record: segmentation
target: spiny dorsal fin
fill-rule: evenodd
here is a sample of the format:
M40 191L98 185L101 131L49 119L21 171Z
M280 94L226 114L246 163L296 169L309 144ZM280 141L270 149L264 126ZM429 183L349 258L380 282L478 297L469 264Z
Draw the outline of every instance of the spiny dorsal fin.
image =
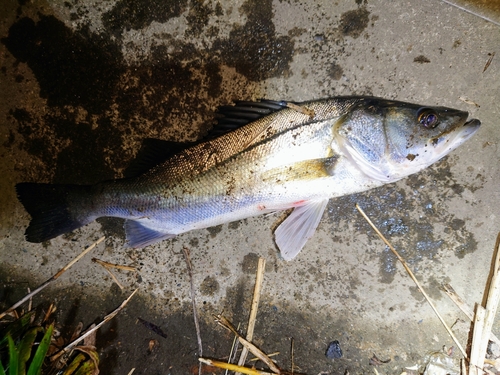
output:
M219 116L217 123L209 133L209 137L216 137L236 129L270 114L281 110L287 107L287 102L283 101L262 100L258 101L236 101L234 106L222 106L218 108L217 112Z

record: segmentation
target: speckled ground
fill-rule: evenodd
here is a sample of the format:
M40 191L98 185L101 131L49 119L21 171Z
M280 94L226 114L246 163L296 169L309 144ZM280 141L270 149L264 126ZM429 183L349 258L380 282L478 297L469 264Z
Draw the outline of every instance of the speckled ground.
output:
M258 256L266 257L267 264L254 342L267 352L281 352L275 358L281 367L290 369L292 340L296 373L372 373L367 361L373 354L392 361L378 368L379 373L399 374L405 366L420 365L426 352L454 345L403 269L354 208L357 202L399 249L451 325L466 346L469 325L439 288L447 281L471 304L481 300L499 225L499 106L500 57L494 57L485 71L487 61L499 48L499 4L458 2L490 18L493 23L437 0L388 2L380 1L199 1L195 0L23 1L4 0L0 4L0 88L0 302L4 307L51 275L104 233L107 241L33 301L38 305L57 300L60 326L87 325L105 316L138 286L139 292L126 309L98 334L102 374L125 374L135 367L135 374L196 374L198 350L192 314L189 278L182 248L190 248L205 357L227 359L233 338L214 323L212 314L222 312L235 323L246 327ZM204 137L213 124L215 108L237 99L271 98L297 101L351 94L377 96L431 105L443 105L467 110L484 123L480 131L470 142L424 172L376 190L331 201L316 234L294 261L286 263L280 258L271 235L280 215L263 216L189 233L139 251L125 248L121 220L101 219L77 231L42 244L27 243L22 236L30 218L16 199L14 185L19 182L92 183L121 176L146 137L188 142ZM122 292L91 256L110 262L137 266L139 273L116 272L127 289ZM338 339L344 358L332 360L325 357L327 344ZM160 327L167 337L161 337L136 321L139 317ZM150 339L158 340L153 350L147 349Z

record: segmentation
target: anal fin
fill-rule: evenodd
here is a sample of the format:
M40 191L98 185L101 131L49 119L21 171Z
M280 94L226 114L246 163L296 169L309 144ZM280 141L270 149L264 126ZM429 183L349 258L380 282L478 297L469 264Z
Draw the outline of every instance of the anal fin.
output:
M312 237L319 223L328 202L328 198L324 200L312 201L302 206L295 208L291 214L286 218L284 222L279 225L275 232L275 241L280 251L283 258L287 261L294 259L305 245L308 239Z
M165 233L156 231L143 225L140 221L136 220L126 220L124 226L126 234L127 246L134 248L141 248L158 242L167 239L175 237L174 234Z

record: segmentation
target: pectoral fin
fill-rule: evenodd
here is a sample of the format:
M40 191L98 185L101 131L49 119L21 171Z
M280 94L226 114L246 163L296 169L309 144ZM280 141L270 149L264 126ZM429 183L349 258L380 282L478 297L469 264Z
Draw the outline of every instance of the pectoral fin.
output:
M329 199L318 201L313 201L294 209L292 213L286 218L284 222L279 225L275 232L275 241L280 251L282 256L286 261L290 261L296 257L307 241L314 233L319 223Z

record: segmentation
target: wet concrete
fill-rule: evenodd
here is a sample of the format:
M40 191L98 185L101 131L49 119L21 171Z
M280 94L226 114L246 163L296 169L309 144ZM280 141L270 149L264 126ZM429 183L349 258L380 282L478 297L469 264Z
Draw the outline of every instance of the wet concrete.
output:
M61 327L74 325L81 320L87 326L119 305L132 289L139 286L139 296L97 336L103 374L122 374L135 367L135 374L171 373L176 374L196 373L198 352L192 315L189 279L182 249L190 248L205 356L227 359L233 338L214 323L212 314L222 312L236 324L246 325L258 256L266 257L267 267L254 341L267 352L280 351L276 359L281 367L291 369L291 341L297 373L371 373L368 361L374 352L381 359L391 359L378 372L399 374L403 367L420 363L427 352L453 345L431 310L388 249L381 243L354 207L357 202L401 252L449 322L464 318L440 291L440 284L449 281L470 304L481 300L498 226L499 174L498 90L499 60L495 57L485 71L486 63L498 47L498 25L438 1L387 4L377 1L328 2L244 1L126 1L88 2L3 1L0 24L0 125L0 174L0 259L1 303L9 305L29 286L35 287L104 233L108 238L92 255L109 262L136 265L138 273L117 272L127 291L121 291L101 267L86 258L34 301L41 304L56 299ZM352 93L467 109L484 124L475 138L426 171L370 192L332 200L318 230L295 261L285 263L279 256L271 233L281 215L269 215L189 233L139 251L125 248L122 220L100 219L84 228L42 244L27 243L22 236L30 218L16 199L14 185L19 182L91 183L122 176L146 137L188 142L204 137L213 125L215 108L237 99L271 98L299 101ZM338 340L345 357L331 361L324 352L332 340ZM163 338L136 321L140 317L160 327L167 335ZM456 333L467 344L467 324L462 324ZM152 351L149 340L158 340Z

